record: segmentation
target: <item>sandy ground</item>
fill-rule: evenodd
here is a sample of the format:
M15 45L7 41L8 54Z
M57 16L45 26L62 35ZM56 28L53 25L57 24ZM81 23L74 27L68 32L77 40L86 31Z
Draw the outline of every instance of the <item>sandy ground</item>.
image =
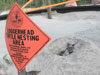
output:
M29 71L35 70L36 71L42 71L37 75L100 75L100 63L99 65L100 59L100 12L98 11L87 11L83 12L74 12L62 14L54 12L52 13L53 15L53 19L47 19L46 13L36 14L28 16L45 32L49 35L52 39L49 43L34 59L27 65L26 70ZM13 75L17 75L17 70L13 64L11 65L6 65L3 60L4 55L8 53L5 42L5 30L6 20L2 21L0 21L0 62L4 64L6 66L6 70L8 74ZM65 50L67 44L69 43L71 44L75 43L77 42L76 46L75 44L74 52L71 54L70 55L66 52L63 56L59 56L58 53L64 50ZM5 74L4 70L1 64L0 73L1 74ZM12 62L8 54L7 58Z

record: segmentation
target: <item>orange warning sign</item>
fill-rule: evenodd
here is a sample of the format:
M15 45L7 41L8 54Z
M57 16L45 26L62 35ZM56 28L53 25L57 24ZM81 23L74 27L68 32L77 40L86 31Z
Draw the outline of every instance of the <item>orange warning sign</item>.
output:
M18 5L16 2L15 4L11 10L8 16L7 21L5 33L5 37L8 50L11 57L19 72L21 72L30 61L46 44L50 41L50 37L48 36L31 20L30 19L22 10Z

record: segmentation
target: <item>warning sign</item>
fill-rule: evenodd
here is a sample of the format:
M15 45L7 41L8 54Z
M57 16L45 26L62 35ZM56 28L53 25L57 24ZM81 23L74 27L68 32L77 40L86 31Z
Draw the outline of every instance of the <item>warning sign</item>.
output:
M31 20L29 18L21 9L16 2L15 4L11 10L8 16L7 21L5 35L6 42L9 53L11 57L19 72L21 72L30 61L46 44L50 41L50 37L49 37Z

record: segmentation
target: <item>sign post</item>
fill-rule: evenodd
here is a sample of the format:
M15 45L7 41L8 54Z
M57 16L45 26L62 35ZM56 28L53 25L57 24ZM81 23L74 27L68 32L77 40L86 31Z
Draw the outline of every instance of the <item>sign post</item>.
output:
M6 25L5 34L6 46L7 44L8 51L12 60L19 72L19 75L26 75L26 73L25 68L28 63L32 60L32 58L36 56L47 43L51 40L49 36L45 33L30 19L22 10L17 3L15 3L10 12L8 16Z

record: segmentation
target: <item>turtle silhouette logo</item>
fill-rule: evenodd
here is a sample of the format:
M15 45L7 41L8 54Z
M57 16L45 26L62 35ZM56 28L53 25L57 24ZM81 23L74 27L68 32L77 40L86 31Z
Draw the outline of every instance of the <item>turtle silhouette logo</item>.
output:
M22 26L23 22L23 19L19 11L15 11L17 12L13 12L11 15L11 21L13 26L18 27Z

